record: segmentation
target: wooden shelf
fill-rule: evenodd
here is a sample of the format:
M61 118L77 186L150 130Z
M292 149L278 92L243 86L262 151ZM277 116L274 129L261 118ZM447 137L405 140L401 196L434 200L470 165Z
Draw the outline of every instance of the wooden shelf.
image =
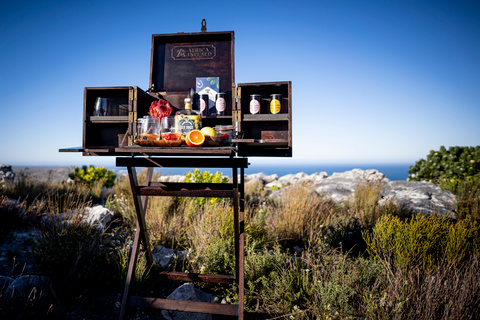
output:
M90 123L128 123L129 119L128 116L89 116L86 120Z
M288 143L288 139L232 139L232 142L235 143Z
M243 114L243 121L288 121L289 119L289 115L287 114Z

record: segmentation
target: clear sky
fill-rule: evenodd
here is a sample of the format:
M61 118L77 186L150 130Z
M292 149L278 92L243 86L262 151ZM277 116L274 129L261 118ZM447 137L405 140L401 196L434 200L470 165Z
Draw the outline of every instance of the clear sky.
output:
M315 163L412 163L441 146L474 146L480 143L480 1L322 1L123 1L57 1L2 1L0 12L0 163L15 165L114 165L114 157L83 157L79 154L58 153L59 148L82 146L83 88L98 86L137 86L147 90L149 79L151 34L200 31L202 19L206 19L208 31L235 31L235 62L236 82L293 81L293 159L274 159L276 163L308 162ZM251 159L256 162L271 163L272 159Z

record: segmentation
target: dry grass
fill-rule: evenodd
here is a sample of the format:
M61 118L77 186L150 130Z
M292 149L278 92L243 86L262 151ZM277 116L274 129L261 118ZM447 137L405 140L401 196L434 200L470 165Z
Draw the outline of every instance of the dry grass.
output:
M302 182L285 189L282 193L282 199L266 210L270 213L265 217L268 237L282 242L289 241L306 241L314 235L321 231L323 225L327 223L332 217L336 215L335 205L330 201L325 199L314 191L310 182Z
M451 250L460 252L463 258L439 262L437 268L428 273L418 267L402 268L394 260L387 266L377 259L359 257L338 248L346 248L348 240L358 247L361 236L358 230L375 227L383 216L404 214L392 202L382 206L378 204L382 184L376 181L360 183L351 202L338 205L316 194L309 183L300 183L283 190L282 198L275 201L266 197L267 193L260 183L247 185L245 269L246 287L246 309L256 317L300 319L473 319L480 313L480 271L478 254L462 253L473 241L467 240L454 242L460 247ZM150 197L146 219L152 244L159 244L176 249L188 249L190 253L183 267L189 272L232 273L234 266L233 243L233 215L230 203L225 201L199 203L192 198ZM67 290L62 303L76 307L82 304L86 295L98 289L94 286L107 280L118 285L122 280L128 260L129 242L123 242L111 253L105 241L119 233L120 228L102 234L90 228L84 229L80 223L66 224L50 219L43 229L37 252L39 264L46 270L58 269L54 290L58 294ZM101 190L86 190L82 186L30 184L25 177L19 186L11 186L0 200L0 213L6 218L9 195L21 200L16 209L38 218L85 207L97 201L101 196ZM128 178L119 178L114 188L114 194L107 203L122 219L127 226L126 237L130 236L136 221ZM147 279L146 262L142 258L136 269L138 279ZM233 303L238 297L233 289L223 289L222 293ZM305 250L295 256L291 252L292 245L300 245ZM22 223L13 215L10 230ZM141 181L146 172L139 173ZM431 230L426 227L416 229Z

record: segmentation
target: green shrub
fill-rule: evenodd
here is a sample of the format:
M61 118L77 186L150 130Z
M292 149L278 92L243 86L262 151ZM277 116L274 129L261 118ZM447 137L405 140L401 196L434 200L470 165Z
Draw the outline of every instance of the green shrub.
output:
M457 200L456 209L456 217L459 219L463 219L469 216L475 220L480 220L480 177L476 176L471 177L465 177L461 179L444 179L440 181L439 185L442 189L455 194Z
M410 221L402 221L397 217L386 215L380 219L371 233L367 232L362 233L367 244L367 249L374 258L382 262L387 269L394 273L398 267L403 271L415 268L428 272L433 270L441 263L454 261L460 263L472 255L480 251L480 242L479 233L480 227L478 223L467 220L461 220L454 225L448 217L442 217L435 215L425 216L417 215Z
M222 175L218 170L214 175L208 171L204 171L202 172L198 169L194 169L193 173L188 171L185 176L186 177L185 182L188 183L228 183L228 177L222 177ZM198 197L196 200L197 203L203 206L205 205L207 199L203 197ZM214 204L218 198L210 198L210 203Z
M76 182L80 182L88 185L92 185L98 181L102 181L104 186L108 188L113 187L116 177L116 176L112 171L102 167L95 168L92 164L88 169L85 165L81 168L75 166L75 172L69 174L69 177Z
M253 250L246 248L245 274L246 286L245 306L248 311L262 313L289 319L347 319L360 317L362 310L362 297L370 290L376 279L384 274L380 264L360 258L352 259L338 251L326 250L317 247L305 250L300 257L292 257L286 254L279 246L275 246L273 250Z
M409 175L408 179L412 181L418 181L425 180L433 182L444 179L460 179L467 176L475 176L480 177L480 146L472 147L451 147L447 150L443 145L439 151L431 150L426 159L427 160L421 159L414 164L408 171Z

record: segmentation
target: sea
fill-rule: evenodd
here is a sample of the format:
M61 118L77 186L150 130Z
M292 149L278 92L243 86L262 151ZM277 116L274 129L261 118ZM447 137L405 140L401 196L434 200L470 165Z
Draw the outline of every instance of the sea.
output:
M266 175L276 174L280 177L289 174L295 174L301 172L303 172L309 175L318 172L327 172L327 174L331 175L336 172L342 172L349 171L353 169L360 169L364 170L371 169L375 169L386 175L387 178L391 180L406 180L409 174L408 172L410 164L314 164L280 165L276 164L272 165L251 163L248 168L245 169L245 174L263 173ZM182 175L193 170L183 168L179 169L173 168L166 168L162 169L156 169L163 175ZM218 171L224 175L228 176L232 175L231 170L223 168L207 168L199 170L205 170L214 173ZM121 169L118 173L122 173Z
M354 169L360 169L364 170L371 169L375 169L384 174L391 180L406 180L409 174L408 171L411 163L407 163L387 164L383 163L373 164L324 164L300 163L294 164L290 163L282 165L277 163L273 164L258 163L250 160L250 164L245 170L245 174L263 173L266 175L276 174L280 177L289 174L294 174L303 172L309 175L318 172L326 172L330 175L336 172L345 172ZM195 168L194 163L191 168L168 168L154 169L162 175L183 175ZM68 165L48 166L37 166L33 165L29 166L21 165L18 166L14 165L12 169L16 172L26 168L33 169L53 169ZM199 170L205 170L214 173L218 171L223 175L231 177L232 173L231 170L223 168L207 168ZM127 173L126 168L112 166L106 165L102 165L120 175Z

